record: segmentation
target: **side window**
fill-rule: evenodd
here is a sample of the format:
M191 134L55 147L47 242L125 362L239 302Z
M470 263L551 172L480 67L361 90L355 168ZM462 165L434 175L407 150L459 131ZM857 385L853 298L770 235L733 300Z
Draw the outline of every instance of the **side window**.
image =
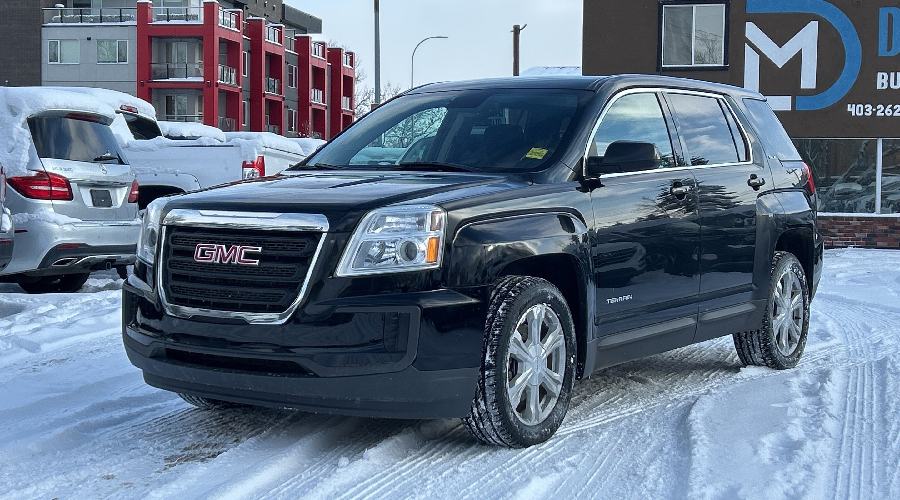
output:
M738 157L739 161L744 162L749 160L748 144L741 132L741 130L728 106L722 101L720 101L720 105L724 113L730 129L731 131L733 140L738 153Z
M730 163L737 163L739 159L737 147L728 122L718 98L683 94L667 94L668 99L678 123L679 133L683 139L687 149L686 153L690 159L691 166Z
M619 141L652 143L656 148L662 161L661 167L665 168L675 166L673 150L667 126L656 95L652 93L627 94L615 101L607 111L592 141L589 156L604 156L610 144Z
M797 160L801 158L790 138L775 114L766 101L753 99L744 99L744 103L754 125L761 137L768 153L777 157L781 160Z

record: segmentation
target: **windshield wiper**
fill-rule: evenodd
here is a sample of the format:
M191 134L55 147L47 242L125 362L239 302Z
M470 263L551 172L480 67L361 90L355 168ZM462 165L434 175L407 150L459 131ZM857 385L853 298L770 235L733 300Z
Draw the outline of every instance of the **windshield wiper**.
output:
M124 163L121 158L118 154L113 155L108 149L104 154L93 159L92 162L118 161L121 165Z
M318 163L314 165L302 165L298 163L292 166L287 170L291 171L312 170L341 170L345 168L340 166L326 164L322 163Z
M482 172L478 169L467 165L437 162L406 162L395 165L402 170L419 171L453 172Z

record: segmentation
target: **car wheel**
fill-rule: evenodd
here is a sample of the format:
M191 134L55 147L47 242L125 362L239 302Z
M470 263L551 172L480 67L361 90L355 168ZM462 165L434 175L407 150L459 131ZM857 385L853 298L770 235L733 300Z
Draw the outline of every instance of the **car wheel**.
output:
M26 292L31 294L54 293L68 293L75 292L81 289L89 277L91 273L80 273L76 274L72 274L48 276L41 277L34 280L23 279L18 282L19 286Z
M511 276L499 280L492 294L485 327L485 337L481 371L476 395L469 413L462 421L473 435L483 443L516 448L534 445L548 440L559 427L567 411L573 385L576 348L572 316L564 298L557 288L548 281L535 277Z
M805 272L796 257L790 253L778 251L773 260L768 302L762 326L759 330L734 334L733 337L738 355L744 365L767 366L774 369L787 369L796 366L802 355L807 340L810 310L810 298Z
M218 410L248 407L251 405L247 405L198 396L181 393L177 393L181 398L188 403L198 408L208 410Z

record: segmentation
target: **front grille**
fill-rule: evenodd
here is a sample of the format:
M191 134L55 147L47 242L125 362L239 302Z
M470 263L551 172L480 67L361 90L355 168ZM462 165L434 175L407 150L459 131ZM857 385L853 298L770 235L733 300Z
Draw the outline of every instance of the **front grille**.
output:
M317 232L299 232L200 228L171 226L166 228L163 267L163 284L169 304L180 306L230 312L261 313L284 313L298 296L308 273L322 234ZM261 247L263 251L252 253L252 259L259 259L259 265L245 265L226 263L197 262L194 257L197 245L222 245L227 249L237 246Z
M290 361L265 359L245 358L204 354L168 348L164 350L166 358L177 362L223 370L289 375L309 375L311 374L296 363Z

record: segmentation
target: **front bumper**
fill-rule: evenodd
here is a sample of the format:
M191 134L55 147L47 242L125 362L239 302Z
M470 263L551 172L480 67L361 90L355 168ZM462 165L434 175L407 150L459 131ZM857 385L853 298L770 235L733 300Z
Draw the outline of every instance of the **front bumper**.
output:
M92 222L87 221L61 224L33 219L29 219L17 225L12 260L8 266L0 274L7 275L23 273L33 276L66 274L89 271L104 268L107 264L111 266L127 265L133 263L137 240L140 229L140 221Z
M446 418L466 416L471 406L480 371L484 319L482 302L450 290L344 298L309 300L286 325L256 325L212 319L169 317L158 304L154 290L132 274L123 287L123 339L129 360L144 372L146 383L164 390L235 402L337 414L397 418Z

